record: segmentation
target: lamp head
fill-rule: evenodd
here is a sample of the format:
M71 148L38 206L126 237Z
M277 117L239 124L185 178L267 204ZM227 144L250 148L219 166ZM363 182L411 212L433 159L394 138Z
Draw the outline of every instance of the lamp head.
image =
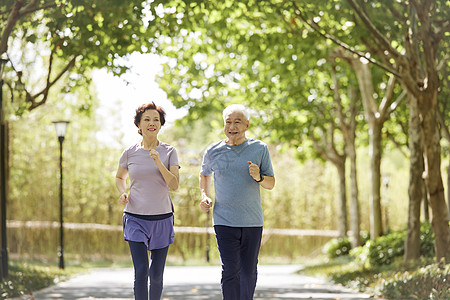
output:
M53 121L53 123L55 126L56 133L59 139L60 138L64 138L65 134L66 134L67 126L69 123L69 121Z

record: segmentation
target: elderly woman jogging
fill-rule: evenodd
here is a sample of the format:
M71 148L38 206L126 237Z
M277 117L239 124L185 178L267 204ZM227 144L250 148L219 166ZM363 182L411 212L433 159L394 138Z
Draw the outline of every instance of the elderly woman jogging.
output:
M134 288L135 300L161 300L163 285L163 276L169 245L174 242L174 224L173 207L168 190L177 190L179 183L179 167L177 152L174 147L158 140L158 134L161 128L165 123L165 112L153 103L142 105L137 109L134 122L142 136L141 142L131 146L124 150L119 161L119 165L116 175L116 186L120 194L119 203L124 205L123 224L124 239L128 242L135 271ZM128 192L126 182L128 175L130 179L130 187ZM148 251L151 251L151 262L149 266ZM150 277L150 284L147 283Z

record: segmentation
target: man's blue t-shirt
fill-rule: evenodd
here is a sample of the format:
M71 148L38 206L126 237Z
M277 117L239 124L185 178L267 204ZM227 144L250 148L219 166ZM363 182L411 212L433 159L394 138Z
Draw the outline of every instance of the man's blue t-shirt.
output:
M263 226L263 215L260 194L260 185L250 176L248 160L259 166L261 174L265 176L274 176L270 156L267 145L259 140L248 138L243 144L233 146L226 144L224 140L210 145L206 150L203 159L201 171L203 175L208 176L214 173L215 200L213 212L213 221L214 225L222 225L236 227L256 227Z

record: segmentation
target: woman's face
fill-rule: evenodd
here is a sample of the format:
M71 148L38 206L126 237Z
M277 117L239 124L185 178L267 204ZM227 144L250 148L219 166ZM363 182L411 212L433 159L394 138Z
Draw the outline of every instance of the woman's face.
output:
M143 114L140 121L139 128L141 131L143 137L152 137L157 136L161 128L161 125L160 116L157 110L149 109L151 110L146 110Z

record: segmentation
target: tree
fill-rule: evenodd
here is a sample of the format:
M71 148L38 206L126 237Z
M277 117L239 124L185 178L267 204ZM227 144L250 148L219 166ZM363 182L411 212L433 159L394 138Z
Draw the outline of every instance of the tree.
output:
M151 35L146 34L144 19L148 16L142 1L108 1L104 0L88 1L60 1L48 2L40 0L27 1L23 0L5 0L0 7L0 23L3 29L1 33L0 48L0 55L10 58L9 66L17 72L20 66L18 53L11 54L8 50L13 47L13 41L21 40L26 41L26 46L34 45L35 49L44 49L47 59L47 67L46 74L42 74L42 83L33 90L26 85L26 95L22 105L31 110L45 103L47 99L49 90L62 76L70 71L79 75L81 80L85 71L96 67L101 68L105 67L117 74L121 74L127 70L127 66L120 63L117 59L135 51L142 52L150 51L152 46ZM26 81L32 76L22 69L22 76L18 79ZM57 59L63 62L59 70L54 70ZM14 51L24 51L24 49L14 49ZM13 57L16 61L12 64Z
M337 59L333 50L330 58L331 70L323 72L330 75L329 89L331 91L328 96L330 98L329 104L321 106L314 110L313 118L317 120L315 124L311 124L311 128L309 132L309 137L312 141L316 152L324 159L331 162L336 168L338 173L340 182L339 186L338 225L338 231L341 236L347 236L347 222L346 163L348 157L350 160L350 187L351 193L350 212L350 222L352 246L356 247L360 245L360 218L357 177L356 164L356 129L357 125L356 116L360 114L359 95L355 87L352 83L350 75L338 71L343 69L336 61ZM315 135L318 128L321 135L318 139ZM325 134L320 127L325 127ZM321 86L316 82L316 87ZM321 93L328 95L326 91ZM337 149L342 148L341 152Z
M440 135L437 116L438 112L438 93L440 85L439 74L439 66L445 57L446 50L441 47L444 37L450 31L450 12L445 1L435 1L431 0L406 2L397 7L393 4L389 7L394 17L401 17L402 24L410 24L401 30L404 34L402 43L398 43L396 48L388 33L380 32L368 13L367 8L353 0L348 0L363 24L367 27L375 41L374 50L382 60L384 64L395 70L393 73L408 91L418 102L418 110L421 121L421 127L425 158L425 179L433 214L432 225L435 236L436 259L450 260L450 242L449 217L445 201L444 190L441 173L441 158Z
M173 47L168 52L179 52L175 56L190 62L189 66L174 64L185 77L187 69L193 72L192 81L188 79L170 83L171 96L178 105L189 107L198 112L207 107L211 101L202 101L218 87L220 92L213 95L226 102L233 97L234 101L247 101L256 105L256 101L250 101L246 98L258 100L259 106L268 108L264 120L284 119L285 131L294 134L299 133L292 126L306 114L281 111L280 104L270 103L274 99L283 99L298 111L305 107L282 94L275 95L280 90L271 86L284 76L297 76L294 68L289 75L275 72L278 66L285 63L305 71L302 75L309 74L310 69L293 60L292 49L298 52L294 57L305 59L328 49L332 41L359 59L352 59L352 66L356 71L374 134L374 145L379 144L381 121L376 119L383 113L382 119L386 119L393 108L389 105L404 97L398 83L418 100L425 157L426 183L433 212L433 228L436 239L436 259L449 258L449 237L448 218L440 169L439 129L436 122L437 95L439 88L439 67L446 58L443 41L449 26L449 12L445 1L370 1L329 1L321 0L297 2L293 1L249 1L245 3L229 1L174 1L165 2L166 10L174 13L163 15L165 22L155 23L155 28L162 36L171 37L168 47ZM385 79L385 99L375 106L372 100L375 87L369 85L367 80L376 69ZM379 154L374 152L374 206L374 223L381 220L378 205L379 191ZM253 77L266 84L263 88L249 81L245 75L256 72ZM317 39L308 39L312 29L325 39L321 42ZM374 238L381 233L381 221L373 226ZM202 53L191 61L186 53L194 54L198 52ZM211 68L211 56L221 59ZM255 55L264 53L264 65ZM219 78L218 83L210 80L203 84L203 79ZM298 79L297 89L304 83L305 79ZM164 4L160 2L154 2L156 7ZM209 73L221 75L212 78ZM233 90L239 82L241 88ZM184 39L191 41L183 44ZM289 41L298 41L294 45ZM285 85L285 92L290 87ZM283 48L277 45L288 45ZM202 55L207 57L202 61ZM239 72L234 70L248 70Z
M395 76L403 86L418 102L418 109L421 120L421 132L424 138L423 142L425 158L425 180L433 213L432 227L435 234L437 260L443 259L450 260L450 252L449 247L450 237L447 208L445 202L443 183L440 169L441 163L441 154L439 129L437 122L437 96L440 84L439 75L442 71L439 66L448 64L443 63L446 59L446 51L444 39L450 28L449 10L446 1L437 1L427 0L418 2L414 1L373 1L369 3L365 1L347 0L350 8L350 15L346 18L339 14L344 24L349 24L355 28L352 35L345 37L342 30L333 28L323 22L319 24L320 18L320 9L334 5L342 12L346 9L338 0L325 3L316 0L316 5L303 4L301 9L292 2L295 8L294 12L302 21L308 24L323 36L342 46L355 54Z
M356 118L360 111L359 106L359 94L357 91L357 87L353 85L347 89L349 101L348 109L345 111L342 101L342 97L339 92L339 81L336 74L336 66L334 66L331 74L332 74L334 89L334 101L337 107L337 114L339 117L340 128L345 142L345 151L350 161L350 188L351 192L350 217L350 226L352 234L352 247L360 246L360 209L357 177L356 156L356 131L357 123Z
M231 2L218 3L212 2L190 3L189 7L185 7L181 1L166 3L178 8L179 14L186 16L180 19L181 26L169 21L159 29L161 34L173 37L162 53L172 58L164 72L169 75L161 80L161 84L175 104L179 106L187 106L191 109L188 117L195 119L203 115L209 110L220 110L229 102L243 102L252 108L260 116L262 128L267 128L259 132L263 138L270 138L275 142L284 142L293 147L307 149L302 143L306 139L312 139L316 134L323 135L317 138L327 143L320 145L319 141L311 144L311 149L315 148L313 156L333 162L340 175L337 222L340 234L346 236L347 226L345 164L346 158L343 143L353 143L350 147L354 149L354 134L349 131L356 114L354 107L348 117L338 94L347 92L347 86L341 91L329 75L331 68L320 68L328 51L325 43L319 44L314 36L311 37L300 28L288 27L279 29L280 17L270 3L262 2L237 3L236 9L230 7ZM359 239L359 213L357 194L356 170L352 165L352 211L358 216L352 217L356 244ZM346 138L334 139L335 131L345 131ZM338 111L342 114L337 118L329 113ZM337 119L341 120L339 124L335 124Z
M25 111L34 109L46 103L51 89L60 80L66 80L66 92L71 92L79 85L86 85L89 81L89 76L86 72L93 68L107 68L116 74L120 74L126 71L127 66L120 63L116 59L134 51L147 52L152 48L152 36L150 30L147 35L145 20L149 16L142 1L109 1L105 0L85 1L72 1L68 0L56 1L32 0L3 0L0 5L0 58L7 58L8 62L5 70L6 76L10 81L15 80L24 86L23 97L16 97L13 113L21 116ZM38 70L39 81L34 79L35 73L29 68L24 53L31 48L35 51L34 57L43 56L47 62L44 63L45 73L42 69ZM82 99L81 109L90 109L90 103ZM8 166L5 153L0 159L3 167ZM7 190L7 179L2 177L2 189ZM8 116L2 119L1 125L4 132ZM6 139L1 146L8 149L8 143ZM0 108L0 115L4 114L3 104ZM11 91L12 98L16 91ZM2 224L6 224L6 220L2 220ZM2 232L6 232L6 228L2 228ZM2 211L2 216L7 214ZM7 272L7 268L2 274Z
M368 64L359 60L351 55L349 56L344 53L342 57L347 60L354 70L359 83L359 87L361 91L362 99L367 122L369 126L369 154L371 158L370 177L372 189L370 203L371 210L370 229L371 238L375 239L383 234L382 221L382 214L380 188L381 170L382 130L384 124L400 102L404 99L405 93L400 94L397 99L395 94L396 82L395 77L391 76L388 81L381 101L378 105L375 96L380 95L380 92L375 92L372 73Z

